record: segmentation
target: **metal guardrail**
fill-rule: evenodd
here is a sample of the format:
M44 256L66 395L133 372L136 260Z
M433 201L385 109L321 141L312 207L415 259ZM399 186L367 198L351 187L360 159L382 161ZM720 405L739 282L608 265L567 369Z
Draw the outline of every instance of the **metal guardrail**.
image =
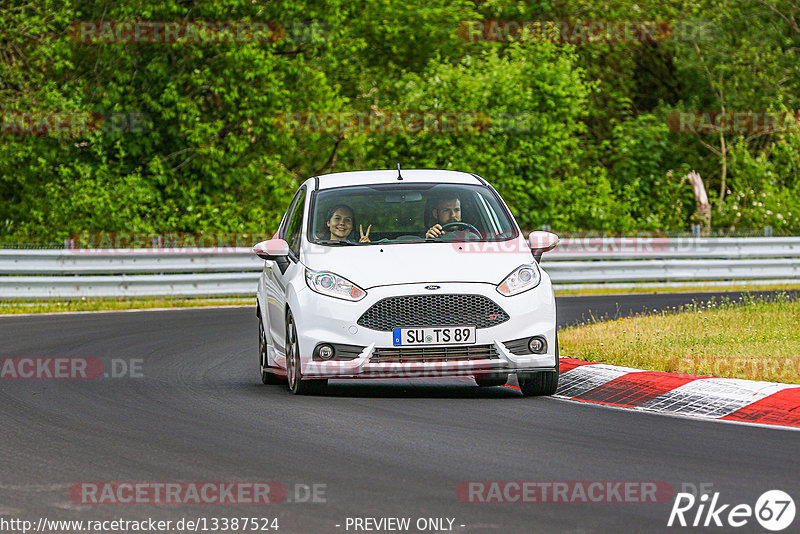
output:
M0 249L0 298L7 299L144 296L253 296L263 262L247 248L232 248L216 249L70 249L58 250L36 249ZM583 237L566 239L553 251L545 255L542 263L558 288L597 287L610 283L674 286L731 281L735 284L747 280L759 283L772 280L777 283L800 282L800 237L752 238L710 238ZM497 250L494 244L486 244L485 251Z
M543 256L543 264L558 261L581 260L614 260L635 259L639 260L662 259L743 259L766 258L800 258L800 237L750 238L692 238L688 237L666 238L632 237L587 237L563 239L557 248Z
M0 250L0 274L73 275L103 274L237 272L260 271L264 262L253 254L249 247L231 248L162 249L120 249Z
M255 296L258 273L243 272L241 273L213 273L158 275L125 275L60 277L44 276L0 277L0 298L4 299L17 298L26 299L92 297L123 297L182 296L194 297L205 296Z
M753 279L776 279L797 278L800 282L800 258L793 259L723 260L669 260L609 261L569 261L549 263L543 266L551 277L554 283L668 281L734 280Z

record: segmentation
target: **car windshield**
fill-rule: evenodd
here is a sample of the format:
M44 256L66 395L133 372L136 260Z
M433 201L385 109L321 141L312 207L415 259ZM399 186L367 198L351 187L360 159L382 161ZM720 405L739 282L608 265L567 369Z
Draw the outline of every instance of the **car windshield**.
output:
M394 243L457 241L504 241L518 236L516 229L506 210L488 187L476 185L442 184L404 184L400 183L345 187L318 191L313 202L308 238L313 242L325 245L362 245Z

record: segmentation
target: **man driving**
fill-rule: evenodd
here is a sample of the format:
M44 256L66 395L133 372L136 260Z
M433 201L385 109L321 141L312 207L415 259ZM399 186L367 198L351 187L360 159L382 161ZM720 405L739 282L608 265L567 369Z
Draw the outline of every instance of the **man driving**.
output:
M441 197L435 203L431 211L433 218L436 222L426 233L425 237L429 239L436 238L444 234L443 225L455 222L461 222L461 206L460 199L455 196L450 197Z

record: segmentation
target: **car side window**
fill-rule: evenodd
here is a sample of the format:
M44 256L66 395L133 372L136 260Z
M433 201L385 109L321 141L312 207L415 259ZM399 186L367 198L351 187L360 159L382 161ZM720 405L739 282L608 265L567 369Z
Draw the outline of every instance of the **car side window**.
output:
M275 236L285 240L287 235L287 230L288 222L296 204L297 199L303 191L302 186L295 194L289 204L286 211L283 216L280 224Z
M296 257L299 257L301 234L303 218L303 213L305 202L305 189L302 189L299 194L292 213L289 219L286 232L286 240L290 249Z

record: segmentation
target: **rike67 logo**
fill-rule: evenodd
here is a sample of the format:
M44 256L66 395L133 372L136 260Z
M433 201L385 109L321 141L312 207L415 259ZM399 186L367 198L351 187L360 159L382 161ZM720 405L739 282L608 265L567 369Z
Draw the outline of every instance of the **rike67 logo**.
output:
M706 493L697 498L691 493L678 493L668 519L667 526L696 527L732 527L737 528L750 524L753 517L765 529L772 531L781 531L789 527L794 521L796 510L792 497L782 490L768 490L759 497L754 506L747 504L733 504L720 502L720 492L715 492L710 496Z

